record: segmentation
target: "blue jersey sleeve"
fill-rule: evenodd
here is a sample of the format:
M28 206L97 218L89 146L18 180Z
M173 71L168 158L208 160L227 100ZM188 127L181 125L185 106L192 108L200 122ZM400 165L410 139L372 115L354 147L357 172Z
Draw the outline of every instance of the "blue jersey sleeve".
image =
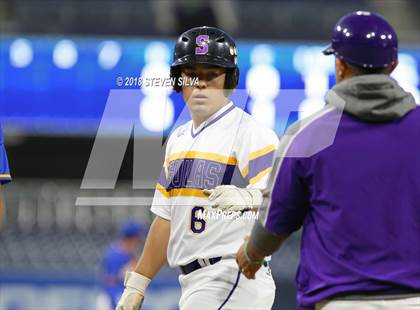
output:
M8 160L6 152L3 141L3 136L2 131L0 126L0 183L2 184L7 183L11 181L11 177L9 167Z
M124 270L128 265L133 258L131 255L117 248L116 246L112 245L106 251L104 257L102 261L102 266L105 277L111 278L114 280L121 280L122 284L124 274L123 273Z

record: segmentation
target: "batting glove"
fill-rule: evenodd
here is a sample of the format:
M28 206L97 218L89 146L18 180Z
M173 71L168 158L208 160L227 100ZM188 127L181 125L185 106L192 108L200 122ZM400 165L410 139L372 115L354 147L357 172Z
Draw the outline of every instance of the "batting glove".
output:
M136 272L132 271L130 272L126 272L124 283L125 287L124 291L116 307L116 310L139 310L142 304L144 297L145 291L151 280L148 278Z
M254 208L258 208L262 203L262 193L259 189L243 188L239 188L233 185L221 185L209 190L205 188L204 193L209 195L210 206L214 208L220 209L224 211L245 211L250 210Z

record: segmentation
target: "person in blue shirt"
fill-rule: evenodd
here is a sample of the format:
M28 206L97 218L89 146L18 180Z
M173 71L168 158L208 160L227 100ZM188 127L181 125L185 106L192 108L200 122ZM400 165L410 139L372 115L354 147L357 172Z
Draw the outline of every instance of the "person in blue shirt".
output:
M142 226L135 222L130 220L122 224L119 231L118 239L109 246L105 251L102 263L103 276L102 281L102 285L112 304L113 309L115 309L117 303L124 290L124 276L126 271L134 268L137 259L136 254L140 250L139 248L143 242L144 230Z
M9 168L7 154L4 146L3 133L0 125L0 226L2 225L4 216L4 208L5 208L3 199L2 190L2 185L11 181L11 176Z

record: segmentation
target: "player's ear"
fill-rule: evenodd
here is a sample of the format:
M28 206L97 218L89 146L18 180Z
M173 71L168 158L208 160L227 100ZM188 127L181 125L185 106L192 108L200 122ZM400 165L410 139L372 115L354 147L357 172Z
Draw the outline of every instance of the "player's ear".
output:
M225 90L225 96L227 97L231 95L234 91L237 86L239 79L239 71L236 67L235 69L226 69L225 78L224 88Z
M181 68L179 67L171 67L170 72L170 77L174 84L173 83L173 88L177 93L181 92L182 88L182 86L178 85L179 79L180 81L181 73Z

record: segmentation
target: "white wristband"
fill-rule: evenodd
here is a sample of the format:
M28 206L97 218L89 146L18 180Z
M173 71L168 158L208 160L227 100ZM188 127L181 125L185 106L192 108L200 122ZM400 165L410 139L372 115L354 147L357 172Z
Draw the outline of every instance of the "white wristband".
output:
M152 280L136 272L132 271L127 271L125 277L125 279L124 284L126 288L131 288L139 291L144 297L145 291L147 287L151 281Z

